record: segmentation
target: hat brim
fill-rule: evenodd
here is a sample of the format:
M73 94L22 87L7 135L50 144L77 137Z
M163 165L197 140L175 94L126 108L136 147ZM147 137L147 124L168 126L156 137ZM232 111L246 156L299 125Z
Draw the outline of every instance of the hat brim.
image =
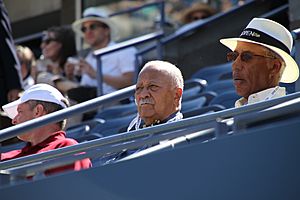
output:
M220 41L222 44L226 46L233 51L236 49L237 43L238 41L252 43L261 45L266 47L277 53L282 58L286 65L285 69L282 75L280 82L285 83L290 83L294 82L298 79L299 75L299 69L297 64L295 60L288 54L284 51L276 47L262 43L256 42L251 40L240 38L228 38L226 39L221 39Z
M103 18L97 17L86 17L75 21L72 25L73 30L82 37L84 36L84 33L81 31L82 23L89 21L97 21L105 24L110 28L111 38L112 40L116 40L118 39L118 35L117 32L116 27L111 20Z
M3 106L2 107L4 111L7 115L9 118L14 119L18 113L17 109L19 104L21 104L21 99L17 99L19 100L14 101Z

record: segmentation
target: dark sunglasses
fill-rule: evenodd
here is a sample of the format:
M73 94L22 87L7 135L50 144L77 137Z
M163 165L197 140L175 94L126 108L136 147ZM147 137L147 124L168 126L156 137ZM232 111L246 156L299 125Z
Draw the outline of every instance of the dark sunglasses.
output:
M51 42L54 41L59 41L57 39L53 38L48 38L44 39L41 41L47 45Z
M240 57L243 62L247 62L251 60L255 57L261 57L265 58L276 59L276 57L272 56L258 55L248 51L242 52L240 55L240 53L233 51L235 52L231 52L227 53L227 60L230 61L234 61L240 56L238 55L242 56Z
M99 27L104 27L102 28L108 27L104 24L92 24L88 26L83 26L82 25L81 30L84 34L88 29L93 31L94 30L98 28Z

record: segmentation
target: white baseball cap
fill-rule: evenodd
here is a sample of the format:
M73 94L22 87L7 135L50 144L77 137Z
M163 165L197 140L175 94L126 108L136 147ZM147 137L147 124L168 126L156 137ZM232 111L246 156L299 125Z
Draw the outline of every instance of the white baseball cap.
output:
M13 120L18 113L17 108L19 104L26 102L30 100L38 100L47 102L51 102L63 106L61 107L65 108L68 106L63 102L67 102L67 99L55 88L50 85L46 84L36 84L25 90L21 97L17 100L7 104L3 106L2 107L7 116Z
M298 79L299 75L299 70L298 66L296 62L290 55L292 50L293 44L293 39L291 34L285 27L278 23L269 19L261 18L253 18L238 38L232 38L222 39L219 41L233 51L235 50L238 41L248 42L261 45L270 49L277 53L282 58L286 65L281 78L280 82L286 83L290 83L294 82Z

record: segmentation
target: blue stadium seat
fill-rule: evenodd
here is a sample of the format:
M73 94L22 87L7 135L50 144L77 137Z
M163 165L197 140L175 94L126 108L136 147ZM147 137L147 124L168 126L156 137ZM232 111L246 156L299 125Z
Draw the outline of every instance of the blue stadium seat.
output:
M217 81L213 83L208 85L205 89L205 91L212 91L218 94L221 94L225 92L231 91L235 91L235 86L234 88L233 80L231 79L227 79L229 80L223 80Z
M69 127L66 131L67 137L75 139L79 142L81 142L98 138L103 137L101 134L97 133L91 133L90 131L96 126L105 122L105 120L101 119L91 119L93 120L88 120L80 123L80 124Z
M209 113L214 112L221 111L219 110L224 110L225 108L225 107L221 105L218 105L214 104L216 105L211 105L200 108L193 109L186 112L183 112L184 119L185 118L187 118L195 116Z
M189 112L196 109L202 108L210 103L210 101L216 97L216 93L212 92L204 92L192 97L194 98L186 101L183 101L182 104L182 113Z
M135 103L130 103L128 104L116 105L105 109L96 114L95 118L106 119L104 120L114 119L120 117L122 117L136 113L137 111Z
M217 65L210 66L203 68L202 68L195 73L193 74L191 78L198 78L206 80L208 83L209 84L213 83L216 81L224 79L230 79L232 78L231 73L232 73L231 62L226 63Z
M107 136L120 133L125 131L129 124L133 119L136 115L136 113L133 114L118 118L105 120L105 122L101 124L96 125L90 132L91 133L96 133L100 134L104 136Z
M209 105L215 105L215 104L224 106L226 108L231 108L235 106L235 101L239 99L240 98L236 93L235 91L227 91L229 92L225 92L221 94L220 94L210 101Z
M190 79L185 81L184 84L184 88L182 100L185 101L190 99L197 95L203 91L204 91L207 85L207 81L202 79L194 78L196 79Z

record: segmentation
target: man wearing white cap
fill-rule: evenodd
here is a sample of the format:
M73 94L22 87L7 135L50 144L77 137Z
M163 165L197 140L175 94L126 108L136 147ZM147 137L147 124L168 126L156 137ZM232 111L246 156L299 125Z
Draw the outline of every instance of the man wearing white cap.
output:
M110 18L100 8L92 7L86 9L83 14L83 18L75 21L72 25L74 31L84 38L84 41L91 47L83 52L85 59L81 59L80 64L82 75L80 83L80 86L96 88L98 83L96 78L97 68L97 62L96 57L92 54L96 50L101 49L115 44L114 41L117 37L117 30ZM130 47L104 56L101 58L102 64L102 73L103 83L102 87L103 89L102 94L107 94L128 86L133 84L133 80L135 67L135 58L136 48ZM79 97L83 97L82 92ZM72 93L69 98L72 98Z
M232 61L232 71L235 88L238 95L243 97L236 102L235 105L237 107L283 96L287 93L286 92L284 87L279 87L279 82L288 83L295 82L299 76L299 71L298 66L294 59L290 56L293 45L293 40L289 31L282 25L272 20L261 18L253 18L238 38L221 39L220 42L232 50L227 56L228 61Z
M67 99L55 88L46 84L36 84L27 89L19 99L15 101L5 105L2 107L4 111L12 120L12 124L17 124L40 117L53 112L66 108L68 105ZM65 124L65 120L60 122L49 124L29 131L23 134L18 136L19 139L28 143L25 147L19 150L15 150L1 154L1 161L8 160L25 156L43 152L71 145L77 144L76 140L70 139L65 137L65 132L63 131ZM92 165L89 159L85 159L83 160L77 161L73 164L46 171L46 174L51 174L66 170L78 170L88 168Z

